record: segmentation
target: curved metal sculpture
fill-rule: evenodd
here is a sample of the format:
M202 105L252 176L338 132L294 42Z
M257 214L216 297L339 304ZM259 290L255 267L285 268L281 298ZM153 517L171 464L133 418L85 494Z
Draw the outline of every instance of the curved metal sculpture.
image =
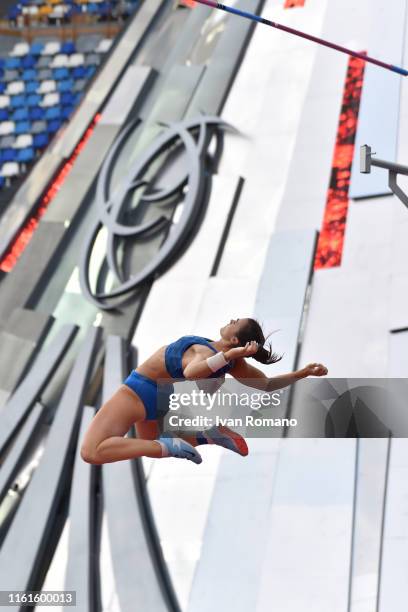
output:
M186 245L193 229L199 221L204 203L204 197L207 171L206 166L206 149L214 132L217 137L217 145L220 138L220 128L236 130L220 118L211 116L201 116L171 124L147 149L131 166L124 179L113 193L110 188L112 171L120 153L127 140L142 121L138 118L131 122L121 133L103 164L99 176L96 194L99 215L85 240L85 244L80 263L80 285L84 296L101 310L109 310L116 307L107 301L122 296L136 289L139 285L163 271L182 251ZM162 155L180 144L184 145L186 170L183 175L175 180L171 185L144 193L139 202L152 203L160 203L182 193L187 188L181 215L177 223L172 223L170 219L163 215L151 221L135 226L124 225L118 221L125 209L129 193L148 185L148 181L142 179L149 169ZM166 238L157 252L142 270L126 279L118 262L117 237L126 238L130 237L145 241L152 233L160 230L167 230ZM110 292L93 292L90 285L89 272L93 247L99 232L104 225L108 230L108 239L106 259L110 270L121 284ZM192 133L199 131L197 141Z

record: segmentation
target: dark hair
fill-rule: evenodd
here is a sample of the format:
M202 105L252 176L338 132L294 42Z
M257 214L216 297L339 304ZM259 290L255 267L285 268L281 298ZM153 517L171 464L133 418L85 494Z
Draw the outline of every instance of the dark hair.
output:
M250 356L257 361L264 364L270 364L281 360L283 356L272 351L272 347L269 342L269 349L265 348L264 345L266 341L261 325L256 319L249 318L247 323L241 327L240 331L236 333L240 343L240 346L245 346L246 342L255 341L260 345L257 352Z

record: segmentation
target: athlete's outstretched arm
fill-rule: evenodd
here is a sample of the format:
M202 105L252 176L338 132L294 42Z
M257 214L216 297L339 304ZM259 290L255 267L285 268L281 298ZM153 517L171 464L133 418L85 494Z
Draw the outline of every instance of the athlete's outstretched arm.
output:
M235 378L242 381L248 386L267 391L274 391L288 386L301 379L311 376L325 376L328 372L327 368L321 364L316 363L312 363L299 370L269 378L262 371L246 362L244 358L239 358L236 362L233 368L228 372Z
M238 379L249 379L245 384L252 387L267 391L272 391L286 387L301 379L311 376L325 376L328 372L327 368L321 364L317 363L312 363L297 371L269 378L260 370L246 362L245 357L249 357L256 353L258 349L258 344L254 341L247 343L245 346L232 348L224 352L225 358L229 361L233 360L236 362L229 372L232 376ZM183 373L186 379L207 378L212 371L209 367L206 360L199 356L195 356L184 369Z

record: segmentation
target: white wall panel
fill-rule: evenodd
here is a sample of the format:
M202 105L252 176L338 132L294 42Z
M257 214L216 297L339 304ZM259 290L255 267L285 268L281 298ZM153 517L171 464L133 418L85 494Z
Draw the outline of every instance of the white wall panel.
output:
M359 150L361 145L367 144L372 146L373 152L377 152L379 158L396 162L399 121L400 89L404 77L371 64L366 64L356 140L350 188L350 198L373 196L391 192L388 186L388 172L374 167L370 175L361 174L359 167ZM394 0L390 3L379 0L371 0L370 11L366 16L366 21L371 25L367 35L365 48L369 55L398 66L402 66L406 21L406 0Z
M386 612L400 609L403 602L408 601L408 583L406 579L408 568L408 523L407 519L408 511L408 447L405 439L392 439L385 515L380 588L378 612Z
M354 480L355 440L330 440L298 439L282 441L268 516L262 527L267 545L264 558L256 611L265 612L272 610L294 612L311 610L315 612L347 612Z
M233 221L231 233L219 271L220 275L247 275L249 254L254 263L256 273L260 273L271 233L275 229L299 130L304 123L302 108L307 93L315 59L318 53L318 47L307 41L258 24L255 33L222 114L224 118L240 130L245 138L238 136L230 137L231 146L227 144L220 167L220 173L234 169L247 180ZM308 0L302 9L283 10L283 2L278 6L266 2L262 15L267 18L321 36L327 4L327 0Z

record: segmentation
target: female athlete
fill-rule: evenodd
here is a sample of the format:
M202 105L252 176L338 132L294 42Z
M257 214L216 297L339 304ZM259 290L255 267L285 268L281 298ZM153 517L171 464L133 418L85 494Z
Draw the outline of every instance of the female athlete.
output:
M203 460L195 447L204 444L217 444L244 456L248 454L248 448L244 438L225 426L214 426L209 429L178 437L159 435L158 419L161 415L158 405L158 380L164 380L185 379L192 380L224 377L227 372L232 376L266 392L278 390L308 376L325 376L329 370L320 363L312 363L297 371L269 378L263 372L245 361L250 357L264 364L272 364L282 358L264 345L266 341L259 322L251 318L234 319L220 329L220 338L216 341L200 336L188 335L160 348L130 373L110 399L105 402L92 419L81 445L81 456L84 461L94 464L101 464L145 456L153 458L174 457L187 459L199 464ZM134 423L138 438L124 437Z

